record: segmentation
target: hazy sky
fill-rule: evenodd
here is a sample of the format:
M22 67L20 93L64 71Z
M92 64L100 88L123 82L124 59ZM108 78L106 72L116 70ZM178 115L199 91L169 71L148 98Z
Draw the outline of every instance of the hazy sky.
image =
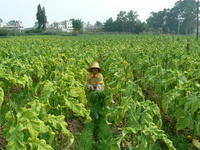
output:
M37 6L40 2L40 4L45 7L47 19L51 24L53 21L60 21L67 20L73 18L80 18L85 22L90 21L88 22L94 23L98 20L103 22L110 17L112 17L115 19L120 10L128 11L131 10L137 11L140 20L145 21L149 16L151 11L158 11L164 8L172 8L177 0L0 0L0 17L6 22L10 20L22 20L24 27L32 27L36 20L36 16Z

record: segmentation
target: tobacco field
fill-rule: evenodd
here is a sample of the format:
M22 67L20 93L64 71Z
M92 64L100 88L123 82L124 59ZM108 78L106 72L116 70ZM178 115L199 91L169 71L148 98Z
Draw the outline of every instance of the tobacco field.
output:
M177 150L197 150L192 144L192 138L200 139L200 42L196 41L193 37L179 36L127 35L96 35L88 36L32 36L0 38L0 149L13 150ZM105 105L101 112L104 117L96 121L90 117L90 108L88 94L86 87L86 81L88 74L87 68L95 61L98 61L103 69L104 82L105 82L104 98Z

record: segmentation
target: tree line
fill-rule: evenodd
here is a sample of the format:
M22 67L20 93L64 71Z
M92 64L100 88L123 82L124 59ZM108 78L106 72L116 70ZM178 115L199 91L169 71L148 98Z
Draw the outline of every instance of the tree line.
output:
M156 12L152 12L150 16L146 21L147 22L143 22L138 19L138 15L136 11L131 10L127 12L125 11L120 11L117 15L115 20L111 17L107 19L104 23L97 21L94 26L92 26L93 30L92 31L115 32L125 32L134 33L138 34L142 32L152 32L168 34L193 34L196 28L197 12L197 2L194 0L180 0L176 2L174 7L169 9L164 9L160 11ZM41 29L45 29L45 25L47 21L45 12L45 8L38 5L38 10L36 15L39 24L38 28ZM79 19L71 19L73 26L75 32L79 32L83 30L83 23L84 22Z
M139 33L148 32L168 34L190 34L194 33L196 29L197 15L197 2L194 0L180 0L175 3L175 4L173 8L164 9L160 11L151 13L149 18L144 22L138 19L138 15L136 11L131 10L127 12L125 11L120 11L117 15L115 20L111 17L109 18L104 22L97 21L94 25L89 24L85 25L85 29L88 31L93 32L123 32L139 34ZM40 31L44 31L46 30L47 18L45 10L46 9L39 4L37 7L37 11L36 16L38 23L38 30ZM83 31L83 21L80 19L71 19L74 30L75 33L79 33ZM13 20L9 22L12 24ZM0 19L0 22L2 22L2 19Z
M197 10L197 2L194 0L178 0L180 1L176 2L174 7L170 9L165 9L161 11L157 12L152 12L150 16L146 21L147 22L141 22L138 18L137 12L133 11L132 10L128 12L124 11L120 11L115 20L112 18L107 19L102 29L107 32L130 32L134 33L147 32L154 32L168 34L193 34L196 28Z
M112 17L105 21L103 30L107 32L124 32L139 33L144 31L145 29L145 25L144 21L143 23L138 19L138 15L136 11L131 10L128 12L124 11L120 11L118 15L117 16L116 20L112 20L114 19Z
M150 17L146 21L149 28L149 30L155 30L159 31L163 33L184 34L193 34L196 28L197 14L197 2L194 0L178 0L180 1L176 2L174 7L170 9L165 9L161 11L157 12L152 12Z

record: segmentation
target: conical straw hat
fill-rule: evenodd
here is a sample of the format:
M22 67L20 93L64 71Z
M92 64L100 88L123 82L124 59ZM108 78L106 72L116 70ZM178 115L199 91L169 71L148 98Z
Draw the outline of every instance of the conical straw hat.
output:
M92 68L96 68L99 69L100 72L101 70L100 66L98 62L94 62L90 67L88 70L90 73L92 69Z

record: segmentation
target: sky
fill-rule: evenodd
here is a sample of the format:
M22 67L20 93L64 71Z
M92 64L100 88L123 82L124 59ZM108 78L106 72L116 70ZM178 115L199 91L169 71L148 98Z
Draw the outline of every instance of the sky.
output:
M133 10L138 13L138 17L141 21L145 21L149 17L151 12L156 12L164 9L165 8L172 8L178 0L0 0L0 7L1 5L0 13L0 17L3 21L7 22L11 20L21 20L25 28L33 26L36 19L37 5L40 4L45 7L47 19L50 24L55 21L59 22L64 20L68 20L72 18L80 19L85 22L95 23L97 21L105 22L109 17L113 17L114 20L117 15L121 10L126 11Z

